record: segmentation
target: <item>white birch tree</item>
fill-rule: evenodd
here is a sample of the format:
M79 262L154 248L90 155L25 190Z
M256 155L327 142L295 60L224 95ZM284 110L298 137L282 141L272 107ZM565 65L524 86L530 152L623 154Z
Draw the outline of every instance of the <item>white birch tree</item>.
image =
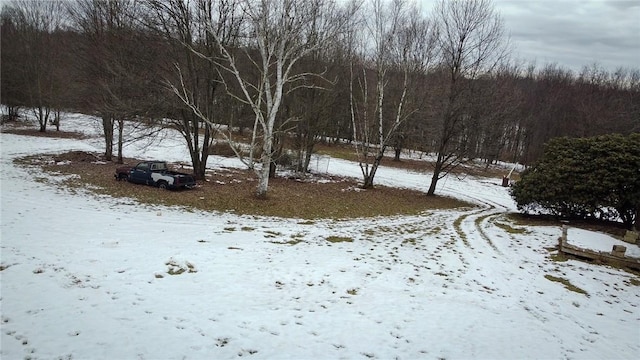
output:
M267 193L273 153L273 142L280 109L287 87L289 93L300 87L311 86L307 80L311 77L322 75L321 69L311 69L307 71L300 71L296 65L309 54L322 48L335 38L343 26L347 17L332 0L240 0L236 5L244 21L240 31L241 37L238 43L229 44L221 37L212 24L207 33L217 45L220 53L218 57L208 57L225 75L221 77L224 86L232 97L250 107L255 117L252 144L259 136L262 147L260 158L260 166L255 168L259 179L255 195L260 198L266 197ZM253 156L250 156L249 168L253 167Z

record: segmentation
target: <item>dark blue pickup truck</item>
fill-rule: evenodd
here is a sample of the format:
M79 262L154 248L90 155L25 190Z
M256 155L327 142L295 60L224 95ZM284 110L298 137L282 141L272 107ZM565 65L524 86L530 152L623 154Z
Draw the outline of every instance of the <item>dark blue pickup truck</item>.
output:
M135 167L128 166L118 167L114 176L118 180L128 180L129 182L154 186L165 189L193 188L196 184L195 178L191 175L169 170L166 162L160 161L146 161L138 163Z

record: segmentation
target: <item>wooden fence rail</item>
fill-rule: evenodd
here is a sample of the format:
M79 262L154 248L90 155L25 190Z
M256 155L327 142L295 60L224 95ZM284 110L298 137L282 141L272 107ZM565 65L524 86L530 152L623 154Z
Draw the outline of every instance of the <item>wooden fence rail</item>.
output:
M597 251L581 248L567 243L567 225L562 225L562 235L559 240L559 244L558 248L560 253L564 254L568 254L575 257L601 263L608 264L640 271L640 259L628 257L624 255L626 248L620 245L614 245L611 252Z

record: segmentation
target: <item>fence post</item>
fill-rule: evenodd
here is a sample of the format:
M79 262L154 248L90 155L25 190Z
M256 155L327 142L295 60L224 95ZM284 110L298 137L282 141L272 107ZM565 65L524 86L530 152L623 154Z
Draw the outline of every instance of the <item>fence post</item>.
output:
M626 247L621 245L613 245L613 250L612 248L611 254L614 256L621 257L625 257Z
M568 244L567 243L567 226L564 222L561 227L562 232L559 241L559 251L562 252L563 250L564 245Z

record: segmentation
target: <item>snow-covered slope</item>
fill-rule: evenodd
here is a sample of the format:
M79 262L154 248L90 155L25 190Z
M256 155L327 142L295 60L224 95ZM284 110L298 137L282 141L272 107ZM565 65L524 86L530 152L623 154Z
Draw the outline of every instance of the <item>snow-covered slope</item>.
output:
M65 192L34 177L30 170L15 166L11 160L22 155L78 149L100 151L100 139L76 140L28 137L1 133L1 359L212 359L244 357L277 359L396 358L408 359L511 358L631 359L640 356L640 288L637 277L620 270L573 261L553 262L547 249L555 245L561 229L548 227L519 228L502 215L515 207L506 190L487 179L446 179L437 191L477 203L479 208L453 211L436 211L424 215L336 221L323 219L312 223L291 219L265 218L217 213L195 213L157 206L135 206L131 200ZM180 148L180 138L169 135L153 150L132 143L126 150L130 156L187 161L186 151ZM379 183L425 190L430 175L382 167L375 180ZM317 170L344 175L359 176L357 164L325 157L316 160ZM64 127L87 131L95 120L81 115L67 116ZM546 279L545 275L566 279L589 295L568 290L563 284ZM579 231L581 239L593 236L599 243L616 241L605 235ZM213 157L210 167L234 165L234 160ZM351 238L352 242L328 242L329 235Z

